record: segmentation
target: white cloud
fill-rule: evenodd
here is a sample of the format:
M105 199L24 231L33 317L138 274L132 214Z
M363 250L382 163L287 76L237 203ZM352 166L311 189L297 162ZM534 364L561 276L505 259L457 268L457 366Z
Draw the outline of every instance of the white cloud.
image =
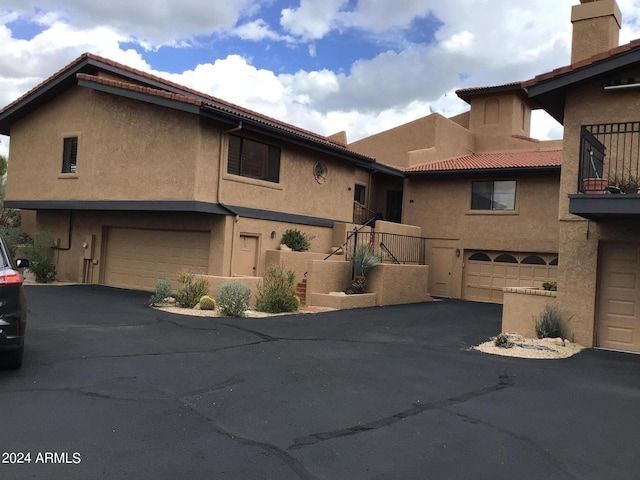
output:
M48 3L44 0L0 0L0 104L5 105L85 51L91 51L145 71L153 70L142 54L120 48L121 42L144 38L149 47L191 40L196 35L217 32L253 41L308 42L307 47L312 58L323 48L322 38L334 30L356 27L366 35L407 27L416 16L435 15L442 23L436 33L436 43L416 45L408 41L373 58L357 60L348 71L336 72L324 69L279 75L271 71L257 68L242 56L232 55L178 74L154 73L284 121L324 134L347 130L350 141L429 114L433 109L451 117L469 107L454 94L455 89L470 86L492 85L526 79L568 63L571 33L570 8L577 0L539 0L533 3L522 0L401 0L397 3L378 0L360 0L350 12L345 11L352 3L345 0L302 0L298 6L282 10L280 20L288 35L283 35L263 19L246 16L259 14L265 3L252 0L225 3L190 0L179 4L165 0L155 2L153 8L136 0L117 0L107 3L64 0ZM621 34L622 43L640 37L640 0L618 0L625 20ZM5 25L19 17L36 19L45 30L30 40L18 40ZM550 118L535 112L531 136L556 139L561 130ZM36 14L35 5L44 10Z
M156 0L152 2L137 0L120 0L98 1L73 0L3 0L1 9L12 12L19 12L26 18L45 18L42 16L52 14L74 24L78 29L89 29L97 25L106 25L120 35L137 39L149 48L156 48L163 45L177 45L200 35L207 35L232 29L245 12L255 12L255 6L260 3L256 0L215 1L201 0Z
M300 7L283 9L281 13L281 18L280 22L283 28L293 35L301 37L307 40L312 40L322 38L334 28L339 17L342 6L346 4L346 0L301 0Z
M285 41L292 42L293 40L291 37L279 35L277 32L273 31L265 21L261 19L258 19L239 26L233 29L232 33L244 40L259 41L265 40L280 41Z

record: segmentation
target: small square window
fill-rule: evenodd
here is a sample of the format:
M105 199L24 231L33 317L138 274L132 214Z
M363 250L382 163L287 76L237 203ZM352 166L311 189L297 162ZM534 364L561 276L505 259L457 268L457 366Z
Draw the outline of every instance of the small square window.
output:
M62 173L76 173L77 154L78 146L78 137L69 137L64 139L63 150L63 154Z
M516 181L483 181L481 182L472 182L472 193L471 210L515 210Z

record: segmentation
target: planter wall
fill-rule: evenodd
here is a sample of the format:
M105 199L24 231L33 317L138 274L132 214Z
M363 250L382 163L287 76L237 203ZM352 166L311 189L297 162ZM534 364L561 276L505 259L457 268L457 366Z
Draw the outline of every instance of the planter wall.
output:
M536 338L535 323L540 317L540 313L544 310L547 305L557 305L557 292L540 289L521 287L507 287L503 289L504 294L502 324L502 333L516 333L529 338Z
M379 264L366 272L367 292L374 292L378 294L377 304L381 306L389 305L426 302L432 300L428 292L428 281L429 267L425 265L413 265Z

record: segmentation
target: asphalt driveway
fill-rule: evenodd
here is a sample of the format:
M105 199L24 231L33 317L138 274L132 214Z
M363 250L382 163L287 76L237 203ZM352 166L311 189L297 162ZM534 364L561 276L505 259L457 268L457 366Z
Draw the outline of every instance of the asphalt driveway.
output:
M526 360L491 356L467 349L499 331L501 306L447 300L417 305L255 319L217 319L171 315L145 307L148 294L94 286L28 286L29 318L25 363L21 371L0 371L0 478L7 479L387 479L636 479L640 470L638 443L640 436L640 356L589 350L567 360ZM31 463L15 464L28 455Z

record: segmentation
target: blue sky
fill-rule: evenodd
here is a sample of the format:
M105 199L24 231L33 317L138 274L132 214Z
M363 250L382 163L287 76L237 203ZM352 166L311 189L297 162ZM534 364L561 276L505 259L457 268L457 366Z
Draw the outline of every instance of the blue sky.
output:
M89 2L85 0L0 0L0 104L6 105L87 50L149 72L302 127L326 135L345 130L350 142L437 111L447 117L463 112L468 106L455 96L455 89L525 80L569 62L571 34L570 10L579 0L393 0L236 0L230 3L199 0L153 0L111 0L107 2ZM640 36L640 0L617 0L623 13L622 44ZM545 115L536 114L531 135L540 138L558 138L563 130ZM7 149L7 137L0 148Z

